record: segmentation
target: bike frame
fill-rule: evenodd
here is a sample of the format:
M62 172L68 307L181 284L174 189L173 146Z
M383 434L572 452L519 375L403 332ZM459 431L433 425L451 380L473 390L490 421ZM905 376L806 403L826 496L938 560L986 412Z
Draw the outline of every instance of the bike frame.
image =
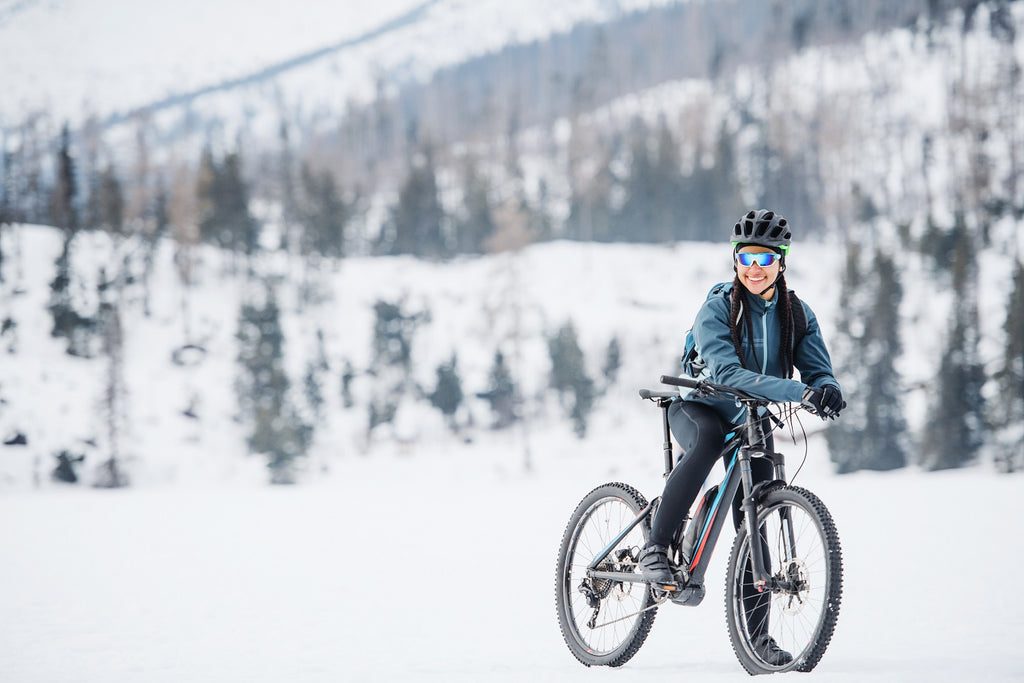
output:
M692 558L684 558L687 583L685 590L701 589L695 601L682 604L697 604L703 596L703 582L705 573L727 516L725 513L741 485L743 489L742 507L748 535L752 543L763 544L762 537L757 527L757 506L766 488L778 482L785 483L785 469L783 455L765 450L766 435L761 425L766 418L782 424L769 413L761 417L757 416L757 408L766 404L763 400L737 397L737 402L746 404L748 409L744 426L726 435L725 443L719 457L729 457L726 474L712 503L703 528L695 544ZM605 561L614 548L637 526L650 516L659 500L655 498L594 558L587 568L587 577L622 582L643 582L641 575L636 572L598 570L598 566ZM673 466L671 435L668 420L668 409L672 402L680 399L678 394L654 392L642 389L641 396L656 402L663 412L665 477L671 473ZM762 548L751 552L753 579L759 591L772 588L772 578L765 571ZM774 473L772 480L754 485L750 463L754 457L766 457L772 462ZM790 520L786 517L788 543L791 556L796 554Z

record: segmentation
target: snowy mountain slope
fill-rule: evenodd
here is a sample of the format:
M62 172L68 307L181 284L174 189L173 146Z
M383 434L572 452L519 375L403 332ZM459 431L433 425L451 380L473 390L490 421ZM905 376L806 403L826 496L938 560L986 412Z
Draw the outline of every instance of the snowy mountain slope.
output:
M495 351L503 351L526 398L531 427L569 434L566 419L553 396L545 396L549 367L546 339L570 319L576 327L591 376L599 381L606 348L614 336L621 343L623 362L618 384L599 402L593 425L643 412L634 390L675 369L682 336L710 286L732 274L719 246L689 243L669 247L556 243L534 245L517 256L505 254L438 264L406 258L351 258L317 266L271 254L258 267L285 276L276 293L282 310L288 373L300 405L303 373L319 353L318 330L330 370L323 383L327 404L307 468L313 478L318 467L381 446L365 443L367 401L377 385L365 372L372 358L373 304L379 300L401 303L404 312L428 314L413 337L413 380L429 392L436 382L435 368L456 353L467 401L459 421L478 425L466 435L485 439L491 415L486 403L471 395L484 390ZM144 315L146 287L140 278L126 289L120 306L125 342L126 410L120 450L129 460L135 483L155 485L264 476L261 458L245 458L244 427L236 423L237 323L241 304L262 296L261 288L229 276L231 262L215 249L202 247L191 292L180 283L172 243L164 242L157 253L149 287L149 316ZM5 253L21 255L6 267L5 301L1 312L18 323L3 339L7 359L0 386L5 401L0 417L0 436L27 433L29 446L2 448L0 487L24 488L39 480L46 486L53 454L64 448L89 452L89 471L109 449L103 397L109 364L101 352L90 361L65 355L66 342L49 337L52 319L46 309L61 235L51 228L20 226L4 231ZM99 305L95 288L101 265L119 262L139 246L128 242L113 246L106 234L81 234L73 256L76 269L86 279L77 286L76 307L87 315ZM837 281L813 284L817 271L804 269L840 258L836 250L802 244L791 268L791 282L829 325ZM440 413L425 402L407 398L393 432L383 427L382 440L423 443L449 438ZM355 408L343 410L339 393L345 361L355 368ZM202 344L206 353L185 364L173 363L174 352L185 344ZM318 292L314 303L300 304L299 293L304 286ZM182 415L191 406L199 420Z
M107 2L97 5L81 0L54 2L9 2L0 7L0 62L8 95L0 106L0 120L6 128L30 113L46 109L54 119L80 122L91 112L102 119L156 103L187 101L196 95L251 82L270 71L285 72L315 60L316 68L273 87L304 96L308 108L328 103L343 107L348 100L372 97L379 76L391 85L425 77L438 68L509 44L539 39L583 21L597 21L672 0L574 0L553 5L536 0L512 4L495 0L468 2L461 0L389 0L369 4L354 2L283 2L279 0L157 3Z
M301 385L309 364L324 356L329 368L322 381L326 407L301 479L310 482L348 456L399 448L413 451L451 438L440 413L409 388L393 428L380 427L371 443L366 438L368 401L381 384L366 372L372 360L373 306L378 300L400 304L406 314L425 314L413 337L412 380L428 394L436 384L435 369L456 354L466 402L458 417L467 438L487 441L491 410L473 394L486 389L495 352L504 352L526 400L529 430L577 447L567 419L547 385L550 365L546 339L569 320L575 325L591 376L602 386L601 367L608 344L615 337L621 345L623 365L616 382L599 401L590 422L592 432L648 414L634 392L676 368L683 336L709 287L732 276L720 245L689 243L663 246L556 243L536 244L519 253L432 263L404 257L353 258L316 264L266 253L256 265L261 272L277 274L287 368L296 405L305 405ZM231 274L232 260L209 246L198 250L192 288L183 286L171 241L159 247L148 286L140 276L126 288L119 307L126 348L123 371L126 392L117 447L136 486L164 486L197 482L266 481L263 457L246 457L246 425L237 423L238 321L240 306L263 297L263 287ZM50 227L18 226L4 230L5 278L0 315L17 323L1 337L5 371L0 376L0 436L5 440L22 431L30 444L0 448L0 490L48 486L54 455L64 448L89 455L82 478L90 484L96 465L112 451L103 399L110 365L97 346L93 360L67 356L65 341L50 338L52 319L46 308L61 234ZM919 305L919 297L935 299L928 286L909 286L907 307L916 314L907 321L905 356L897 363L906 384L910 427L919 430L932 391L927 381L936 372L947 308ZM786 278L815 311L829 340L834 326L844 252L833 245L797 244ZM75 242L76 308L88 316L96 312L99 268L139 253L140 245L131 240L115 244L103 233L83 233ZM982 350L987 361L998 357L1005 314L1002 298L986 297L980 311ZM1008 263L1002 255L983 253L984 288L1004 289ZM353 408L343 408L340 389L346 362L354 369ZM188 344L201 345L205 351L176 364L175 356ZM924 267L906 273L910 282L929 283ZM303 303L302 290L315 295Z

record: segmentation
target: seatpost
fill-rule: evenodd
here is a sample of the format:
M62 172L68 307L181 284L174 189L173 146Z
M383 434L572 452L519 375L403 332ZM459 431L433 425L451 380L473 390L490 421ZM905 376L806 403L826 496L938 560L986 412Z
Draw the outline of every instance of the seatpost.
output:
M671 433L669 424L668 413L668 408L672 401L672 399L663 398L658 400L658 404L662 411L663 425L663 447L665 467L664 477L668 477L672 471L673 465Z

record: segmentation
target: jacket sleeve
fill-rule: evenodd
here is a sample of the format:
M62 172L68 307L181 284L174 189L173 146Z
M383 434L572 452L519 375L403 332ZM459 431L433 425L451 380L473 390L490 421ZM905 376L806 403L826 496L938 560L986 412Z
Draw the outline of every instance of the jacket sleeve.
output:
M773 401L800 403L805 385L799 381L766 375L744 368L736 354L729 327L729 309L726 297L713 297L707 301L698 313L693 326L694 341L699 354L706 364L711 382L736 387L749 393Z
M800 343L794 350L794 363L800 374L801 379L806 385L820 387L830 383L839 389L841 387L835 377L832 365L816 316L807 305L803 304L807 319L807 331Z

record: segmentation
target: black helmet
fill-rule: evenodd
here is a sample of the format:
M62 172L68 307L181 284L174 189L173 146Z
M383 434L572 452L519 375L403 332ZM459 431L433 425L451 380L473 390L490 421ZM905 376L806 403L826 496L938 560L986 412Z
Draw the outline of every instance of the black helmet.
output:
M756 211L752 210L743 216L735 225L732 232L732 244L737 248L741 245L751 244L767 247L780 252L784 255L788 252L791 242L792 235L786 219L782 216L770 210L761 209Z

